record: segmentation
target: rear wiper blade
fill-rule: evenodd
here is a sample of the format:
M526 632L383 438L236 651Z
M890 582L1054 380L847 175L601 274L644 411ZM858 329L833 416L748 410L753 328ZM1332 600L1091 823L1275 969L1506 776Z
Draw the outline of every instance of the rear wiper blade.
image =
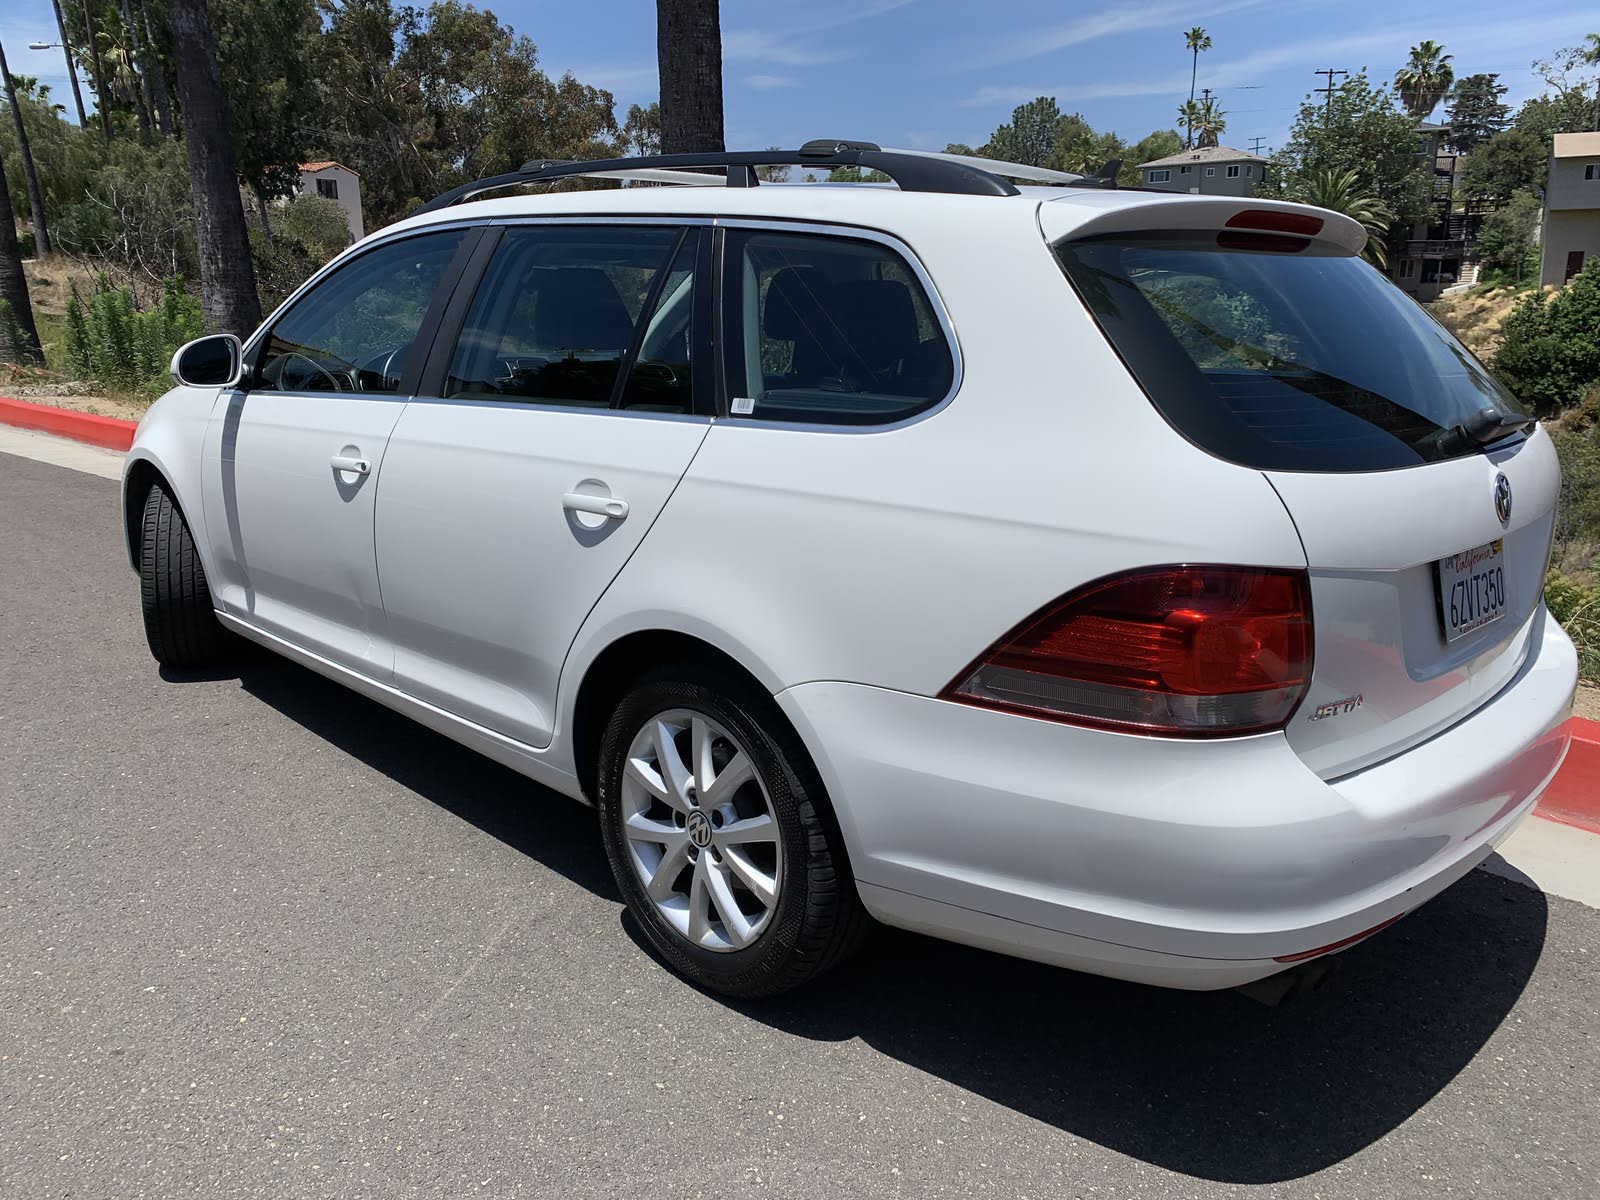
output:
M1525 432L1537 424L1537 419L1531 416L1507 412L1493 408L1483 408L1447 430L1441 439L1441 449L1450 454L1488 445L1519 432Z

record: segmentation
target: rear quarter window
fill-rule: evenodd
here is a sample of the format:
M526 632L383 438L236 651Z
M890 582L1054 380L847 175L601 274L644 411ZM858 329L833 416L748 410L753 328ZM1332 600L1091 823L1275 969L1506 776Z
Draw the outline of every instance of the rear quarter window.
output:
M1515 400L1456 339L1366 262L1350 257L1221 247L1186 233L1067 240L1055 246L1059 262L1100 326L1157 408L1188 439L1217 456L1258 469L1341 472L1395 469L1471 453L1454 427L1484 409L1521 415Z
M897 251L877 241L840 236L758 230L731 230L727 239L724 325L728 349L728 391L732 415L760 420L841 425L876 425L897 422L932 407L950 395L955 375L953 350L919 275Z

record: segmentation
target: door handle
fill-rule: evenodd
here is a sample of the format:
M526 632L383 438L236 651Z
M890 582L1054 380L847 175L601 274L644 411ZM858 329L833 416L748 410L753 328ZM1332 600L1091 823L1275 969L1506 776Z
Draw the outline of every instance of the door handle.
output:
M579 512L620 520L625 518L630 510L627 501L615 497L574 492L564 493L562 500L563 508L570 511Z
M362 457L346 455L334 455L331 460L331 466L335 471L352 473L365 476L371 472L371 464L369 460Z

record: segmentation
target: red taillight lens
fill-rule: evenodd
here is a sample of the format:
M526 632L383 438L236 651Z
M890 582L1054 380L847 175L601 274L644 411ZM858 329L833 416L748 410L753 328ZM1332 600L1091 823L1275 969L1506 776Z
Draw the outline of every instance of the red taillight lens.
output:
M943 692L945 698L1088 725L1172 736L1228 736L1282 727L1302 699L1310 680L1313 642L1308 578L1304 571L1249 567L1185 565L1144 570L1088 584L1032 617L996 644Z

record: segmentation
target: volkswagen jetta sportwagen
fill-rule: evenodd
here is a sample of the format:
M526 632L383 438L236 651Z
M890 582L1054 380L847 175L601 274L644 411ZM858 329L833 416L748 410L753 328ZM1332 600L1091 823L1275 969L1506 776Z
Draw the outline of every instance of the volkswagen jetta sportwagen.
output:
M743 996L791 988L838 962L875 920L1096 973L1196 990L1243 984L1357 942L1469 872L1524 817L1562 760L1576 667L1572 646L1540 602L1559 476L1550 440L1464 348L1359 257L1366 233L1348 217L1278 201L1115 190L1101 177L828 141L797 150L529 166L457 189L330 262L247 339L201 338L174 357L178 386L150 409L127 459L122 505L152 653L175 669L211 664L238 635L311 667L567 795L593 803L624 899L662 956L700 985ZM753 167L765 163L880 170L894 185L759 185ZM621 188L489 194L580 175L627 180Z

